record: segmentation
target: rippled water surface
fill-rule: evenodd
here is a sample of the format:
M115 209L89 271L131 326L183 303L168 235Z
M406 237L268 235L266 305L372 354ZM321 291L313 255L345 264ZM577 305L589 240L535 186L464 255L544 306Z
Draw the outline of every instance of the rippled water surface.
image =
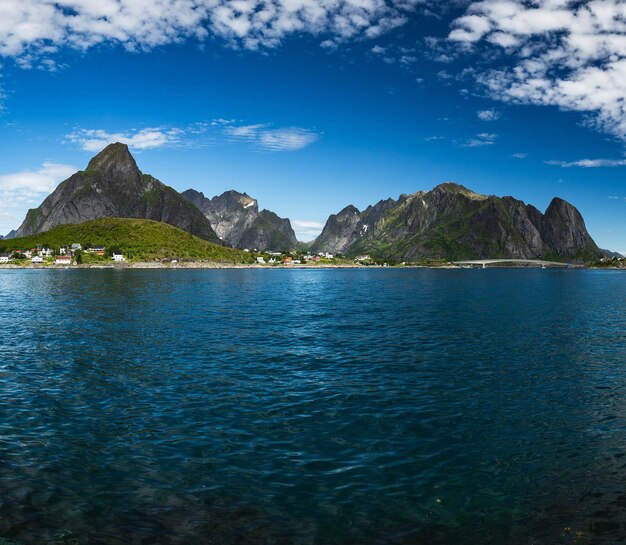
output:
M529 270L73 270L51 271L0 271L0 536L27 544L46 544L61 530L81 544L395 544L401 545L621 543L626 540L626 274L618 272Z

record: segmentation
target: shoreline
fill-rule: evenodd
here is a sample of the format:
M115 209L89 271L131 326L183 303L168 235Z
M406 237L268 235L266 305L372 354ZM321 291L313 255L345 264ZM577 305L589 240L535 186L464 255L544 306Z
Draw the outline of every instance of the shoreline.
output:
M77 269L167 269L243 269L266 270L284 270L297 269L302 270L309 269L313 270L328 269L361 269L416 268L460 268L453 265L437 267L419 266L405 266L399 267L376 265L344 264L284 265L240 264L212 262L189 262L176 264L155 262L126 262L122 263L69 265L62 265L0 264L0 269L58 270Z
M226 270L242 269L259 270L288 270L359 269L432 269L458 270L467 269L483 269L479 267L466 267L453 264L429 265L416 264L396 266L349 264L338 263L282 265L265 265L253 263L241 264L197 261L199 262L185 262L176 264L156 262L123 262L100 264L63 265L0 264L0 270L102 270L113 269L117 270L140 269L180 270L199 269ZM606 267L594 267L576 264L571 265L544 267L548 269L576 269L599 270L626 270L622 268ZM494 265L486 268L491 269L541 269L541 266L528 265L524 266L516 265L498 266Z

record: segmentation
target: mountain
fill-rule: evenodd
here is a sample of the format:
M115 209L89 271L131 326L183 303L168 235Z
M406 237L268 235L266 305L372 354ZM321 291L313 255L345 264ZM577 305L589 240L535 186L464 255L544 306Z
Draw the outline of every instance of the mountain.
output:
M621 259L625 258L626 256L620 253L605 249L601 249L600 251L604 254L604 256L610 259L614 258Z
M220 239L232 247L282 251L295 249L297 244L295 234L288 219L281 218L271 211L265 210L259 211L257 200L246 194L231 190L209 200L204 194L190 188L182 194L187 200L201 210Z
M16 234L16 230L11 230L8 234L3 237L0 237L0 238L9 239L15 238Z
M576 208L562 199L554 198L545 213L512 197L498 197L478 194L458 184L444 183L433 189L382 201L362 212L350 205L337 214L330 216L322 232L312 245L311 251L337 253L349 255L366 254L381 258L408 261L430 258L457 259L501 258L549 258L594 259L602 254L586 230L584 220Z
M208 241L221 243L209 222L199 210L185 199L175 190L149 175L141 173L126 144L116 143L108 146L90 161L86 170L77 172L59 185L51 195L46 198L38 208L29 210L24 221L16 233L16 237L22 237L51 229L56 226L66 224L77 224L100 218L137 218L154 220L172 225Z

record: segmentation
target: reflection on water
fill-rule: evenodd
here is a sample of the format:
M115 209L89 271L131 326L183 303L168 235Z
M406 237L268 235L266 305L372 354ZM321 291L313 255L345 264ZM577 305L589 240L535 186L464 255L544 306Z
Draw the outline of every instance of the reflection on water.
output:
M20 271L0 272L0 536L27 544L275 544L398 545L615 543L626 540L626 428L624 424L626 397L626 277L620 272L525 270L444 270Z

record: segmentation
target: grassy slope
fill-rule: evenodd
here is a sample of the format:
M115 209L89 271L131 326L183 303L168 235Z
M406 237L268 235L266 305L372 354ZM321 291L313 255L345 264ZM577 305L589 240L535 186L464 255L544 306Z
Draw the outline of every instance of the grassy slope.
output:
M250 256L241 251L223 247L206 241L170 225L150 220L136 219L106 218L91 221L76 225L61 225L43 233L21 238L0 240L0 248L4 247L5 251L34 248L38 244L55 249L77 243L94 246L103 246L117 249L126 255L130 254L133 261L148 261L169 258L243 263L250 261Z

